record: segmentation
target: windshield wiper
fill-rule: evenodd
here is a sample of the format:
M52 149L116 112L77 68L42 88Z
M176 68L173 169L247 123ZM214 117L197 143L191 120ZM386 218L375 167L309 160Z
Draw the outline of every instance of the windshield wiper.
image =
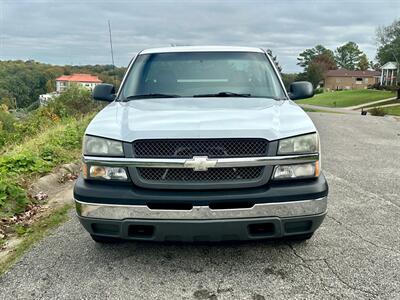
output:
M207 94L201 94L193 95L193 97L251 97L251 94L245 93L247 94L243 93L225 92L217 92L219 93Z
M127 101L136 99L147 98L177 98L182 96L171 94L153 93L149 93L151 94L132 95L127 97L122 101Z

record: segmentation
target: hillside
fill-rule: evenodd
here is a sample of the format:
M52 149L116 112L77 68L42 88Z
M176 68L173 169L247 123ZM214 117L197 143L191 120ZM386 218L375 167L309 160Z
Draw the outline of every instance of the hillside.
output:
M104 82L113 83L118 87L126 68L115 68L111 65L95 65L73 66L69 65L65 66L60 66L41 63L32 60L24 61L16 60L18 61L0 61L0 105L5 104L9 108L24 108L28 107L37 101L40 94L55 91L55 79L63 74L68 75L74 73L87 73L96 75Z
M85 128L95 113L102 108L102 104L97 103L91 99L90 91L73 86L48 105L40 108L30 113L22 120L17 120L6 110L5 106L0 108L0 218L10 217L26 210L28 206L35 203L35 199L26 192L29 185L34 179L50 172L59 165L76 160L80 157L82 138Z

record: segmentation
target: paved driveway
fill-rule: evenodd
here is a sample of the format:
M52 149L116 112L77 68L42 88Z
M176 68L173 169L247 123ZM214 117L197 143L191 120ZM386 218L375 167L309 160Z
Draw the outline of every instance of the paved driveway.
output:
M163 299L302 299L307 298L400 299L400 123L386 118L366 117L352 115L324 114L310 114L321 132L323 147L323 166L330 185L329 214L322 226L310 241L303 243L286 243L282 241L202 245L178 244L130 243L118 245L104 246L93 243L74 217L31 250L7 273L0 279L0 298L25 298L144 299L148 298Z

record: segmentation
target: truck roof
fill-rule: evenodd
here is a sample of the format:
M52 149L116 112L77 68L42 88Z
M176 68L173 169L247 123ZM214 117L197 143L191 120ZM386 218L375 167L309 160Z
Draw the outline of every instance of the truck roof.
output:
M253 47L226 46L170 46L172 47L154 48L146 49L140 52L140 54L145 54L164 53L187 52L254 52L263 53L263 50L259 48Z

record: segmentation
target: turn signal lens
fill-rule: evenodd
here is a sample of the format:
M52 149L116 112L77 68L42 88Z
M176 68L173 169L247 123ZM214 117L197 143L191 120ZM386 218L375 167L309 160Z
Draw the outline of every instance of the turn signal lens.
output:
M316 161L315 166L315 177L318 177L320 174L320 162L318 161Z
M84 163L82 163L82 172L83 178L87 179L88 177L88 166Z

